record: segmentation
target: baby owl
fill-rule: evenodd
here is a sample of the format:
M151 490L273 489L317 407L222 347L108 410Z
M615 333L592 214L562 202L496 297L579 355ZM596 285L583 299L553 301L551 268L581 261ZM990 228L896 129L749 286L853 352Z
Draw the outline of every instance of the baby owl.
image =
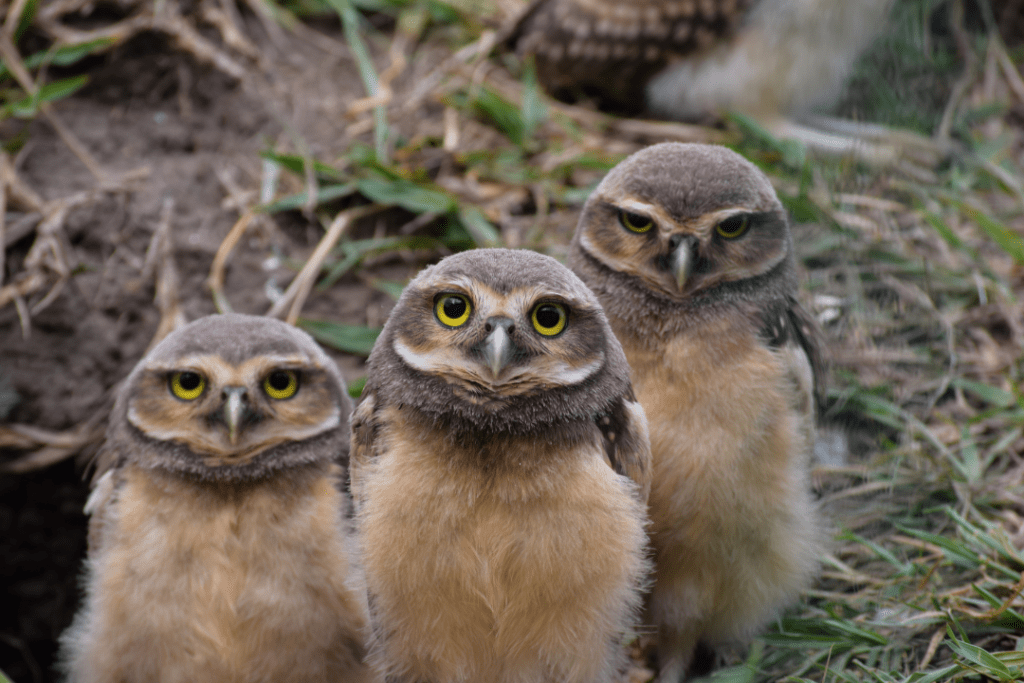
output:
M377 671L392 682L602 682L614 680L624 663L623 637L634 623L647 567L644 506L650 482L650 455L646 419L632 392L626 360L593 294L557 260L529 251L483 249L453 255L422 271L404 290L369 358L369 379L353 421L352 486L367 581L371 625L370 658Z
M361 575L353 562L354 541L350 538L348 500L341 487L349 449L351 404L338 368L308 335L278 320L235 314L208 316L174 331L141 360L122 385L114 407L86 512L91 515L84 604L62 641L64 666L72 683L174 683L370 681L362 656L366 609Z
M690 667L705 669L710 645L751 637L798 595L815 574L819 549L819 525L808 477L815 430L816 325L795 299L797 280L792 240L785 212L765 175L743 157L719 146L666 143L644 149L615 166L585 203L570 250L569 265L597 295L632 367L637 396L648 416L654 469L649 504L655 572L648 614L657 626L661 681L678 681Z

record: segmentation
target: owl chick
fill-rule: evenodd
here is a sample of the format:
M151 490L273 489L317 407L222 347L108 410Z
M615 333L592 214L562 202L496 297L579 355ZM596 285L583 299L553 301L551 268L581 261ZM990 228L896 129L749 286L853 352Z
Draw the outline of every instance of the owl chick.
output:
M820 530L808 476L815 429L816 326L795 300L797 281L792 239L785 212L767 178L743 157L719 146L666 143L644 149L615 166L586 202L570 248L569 265L598 296L631 364L637 395L648 416L654 467L649 506L656 571L648 612L657 627L661 681L678 681L690 667L699 643L707 646L745 639L756 633L806 586L816 571Z
M623 637L633 625L647 568L644 505L650 481L650 455L645 416L632 394L626 360L590 290L555 259L527 251L484 249L454 255L421 272L404 290L369 358L369 379L353 421L352 487L368 589L371 625L370 660L381 675L391 682L599 682L612 680L624 663Z
M349 452L351 404L338 368L308 335L278 320L234 314L204 317L173 332L142 359L123 383L114 407L86 512L91 514L84 605L62 639L62 661L72 683L206 683L358 681L371 680L363 660L366 608L361 575L353 560L354 541L349 537L349 502L341 487Z

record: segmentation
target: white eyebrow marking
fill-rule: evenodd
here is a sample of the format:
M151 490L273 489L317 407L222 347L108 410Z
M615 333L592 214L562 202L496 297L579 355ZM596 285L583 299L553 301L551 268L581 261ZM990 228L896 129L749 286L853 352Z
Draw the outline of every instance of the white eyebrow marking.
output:
M423 372L436 372L441 366L448 365L443 361L450 361L451 353L448 349L424 353L418 353L404 343L401 339L396 337L393 343L393 347L400 357L409 365L414 368Z
M577 368L573 368L564 362L560 362L556 368L556 372L555 377L560 380L566 385L573 385L583 381L599 370L603 366L604 360L604 354L602 351L599 356L591 362Z
M657 207L655 205L638 201L633 199L624 199L618 203L619 208L632 212L639 213L653 218L657 212Z

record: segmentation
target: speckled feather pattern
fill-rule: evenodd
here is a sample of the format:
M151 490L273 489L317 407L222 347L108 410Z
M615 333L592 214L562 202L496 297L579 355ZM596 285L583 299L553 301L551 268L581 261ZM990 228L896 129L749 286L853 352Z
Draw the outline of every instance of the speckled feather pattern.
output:
M659 632L660 681L673 683L686 673L698 641L708 644L747 640L797 597L816 572L823 534L810 488L809 471L815 421L814 388L818 381L810 360L819 358L811 317L799 310L791 236L783 210L766 177L741 156L722 147L665 143L640 151L615 167L588 199L570 249L569 265L597 294L630 362L636 394L648 417L655 473L649 504L656 573L647 613ZM696 267L681 288L666 268L667 254L678 239L692 240ZM617 207L648 211L657 226L640 236L620 225ZM747 231L735 239L722 238L714 228L722 216L748 216Z
M768 119L788 115L797 115L833 101L851 70L855 59L878 33L894 0L649 0L631 3L618 0L536 0L519 20L509 39L519 54L535 57L538 79L547 90L560 96L596 98L601 104L631 112L646 110L667 118L696 120L731 109Z

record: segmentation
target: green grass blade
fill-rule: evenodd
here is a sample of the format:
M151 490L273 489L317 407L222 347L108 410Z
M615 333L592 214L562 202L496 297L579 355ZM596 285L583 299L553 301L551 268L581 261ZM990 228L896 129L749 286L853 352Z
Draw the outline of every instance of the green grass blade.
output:
M298 210L307 206L307 193L303 192L285 197L266 205L259 207L260 211L267 213L276 213L284 211ZM348 183L341 185L333 185L321 186L316 193L316 206L351 195L357 191L358 187L356 183Z
M89 80L88 76L84 74L43 85L34 96L29 96L0 108L0 118L12 115L16 117L29 119L34 117L37 112L40 103L58 100L69 96L87 84Z
M984 673L1002 681L1019 681L1020 671L1017 667L1010 668L992 654L979 647L968 642L952 639L947 644L959 657L976 666Z
M319 342L338 350L356 355L368 356L382 328L370 328L363 326L343 324L324 320L300 319L298 325L314 337Z
M368 284L378 290L386 294L397 301L404 290L404 283L378 278L368 278Z
M958 566L968 569L975 569L982 564L982 560L977 553L971 550L959 540L906 527L899 524L895 524L901 531L918 539L932 544L940 548L948 559Z
M1000 222L992 218L982 211L961 200L953 200L953 204L966 216L975 222L989 237L1018 263L1024 264L1024 240L1020 235L1016 234Z
M500 245L501 239L498 232L477 207L469 205L462 205L459 210L459 219L479 247L495 247Z
M300 155L286 154L281 154L270 151L265 151L260 154L261 158L277 163L286 169L300 176L305 176L306 158ZM345 179L339 170L326 164L315 160L311 162L314 171L320 178L338 183Z
M375 97L378 93L378 84L379 80L360 30L360 16L350 0L327 0L336 11L341 19L347 43L356 61L368 97ZM374 147L377 160L385 164L388 160L387 147L388 130L385 107L377 105L374 109Z
M367 381L367 377L363 376L355 379L348 383L347 390L350 397L355 399L360 397Z
M452 196L442 191L423 187L407 180L387 180L380 178L366 178L356 181L360 193L378 204L399 206L415 213L448 213L456 209L457 203Z

